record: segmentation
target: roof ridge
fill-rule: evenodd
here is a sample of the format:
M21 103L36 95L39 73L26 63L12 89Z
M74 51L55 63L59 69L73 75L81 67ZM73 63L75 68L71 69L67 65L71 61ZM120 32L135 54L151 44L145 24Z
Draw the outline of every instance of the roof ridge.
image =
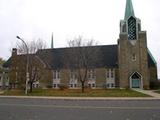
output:
M46 50L51 50L64 49L75 48L79 48L77 47L62 47L58 48L52 48L54 49L50 48L44 49L40 49L36 52ZM109 45L100 45L86 46L79 46L82 47L101 47L114 46L119 46L116 44L111 44Z

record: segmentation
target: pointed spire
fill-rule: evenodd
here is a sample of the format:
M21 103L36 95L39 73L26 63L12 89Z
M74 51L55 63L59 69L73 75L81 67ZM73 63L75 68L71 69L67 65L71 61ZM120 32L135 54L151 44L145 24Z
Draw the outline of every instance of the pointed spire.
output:
M134 11L132 3L132 0L126 0L126 4L125 15L124 20L127 20L130 16L134 16L135 18Z
M52 31L51 42L51 49L55 48L54 47L53 38L53 33Z

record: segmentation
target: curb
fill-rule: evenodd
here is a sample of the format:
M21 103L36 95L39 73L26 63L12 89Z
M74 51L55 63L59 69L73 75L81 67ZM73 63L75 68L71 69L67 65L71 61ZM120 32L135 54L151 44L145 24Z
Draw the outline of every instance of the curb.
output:
M0 98L10 98L25 99L43 99L58 100L87 100L94 101L99 100L97 101L101 100L99 101L115 100L160 100L160 98L152 97L52 97L38 96L0 96Z

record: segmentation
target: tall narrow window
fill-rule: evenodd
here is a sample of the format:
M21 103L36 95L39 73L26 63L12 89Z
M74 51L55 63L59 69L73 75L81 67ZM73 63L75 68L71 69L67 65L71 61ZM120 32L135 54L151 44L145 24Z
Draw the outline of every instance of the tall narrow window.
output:
M74 79L74 71L72 69L70 72L70 79Z
M107 69L106 72L106 87L109 88L115 88L115 69L113 68L109 69Z
M96 81L95 77L96 79L95 70L94 69L90 69L88 72L88 87L91 88L95 88L96 86Z
M57 74L57 79L60 79L60 71L58 69Z
M54 77L52 78L56 79L60 79L60 71L59 70L55 70L54 73Z
M95 77L95 71L96 70L93 69L89 70L88 77L90 79L94 79Z
M114 72L112 68L111 71L111 78L114 78Z
M53 78L56 79L56 69L53 74Z
M55 70L54 72L53 70L53 88L59 88L60 80L60 71L59 70Z
M70 73L70 84L69 82L70 88L76 88L77 86L77 75L75 70L71 70Z
M72 79L76 79L77 77L76 71L75 70L71 70L70 73L70 78Z
M109 69L107 69L106 72L106 77L109 78Z

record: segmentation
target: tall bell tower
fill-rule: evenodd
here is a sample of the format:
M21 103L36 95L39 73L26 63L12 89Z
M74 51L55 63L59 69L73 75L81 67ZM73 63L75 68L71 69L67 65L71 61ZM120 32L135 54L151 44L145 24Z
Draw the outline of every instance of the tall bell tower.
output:
M141 88L139 89L147 88L145 89L149 88L149 82L148 71L149 73L148 66L147 47L147 40L146 31L142 31L141 28L141 20L136 17L134 11L133 7L132 2L131 0L127 0L126 2L126 6L124 19L120 21L120 32L118 42L118 54L119 74L119 84L121 88Z

